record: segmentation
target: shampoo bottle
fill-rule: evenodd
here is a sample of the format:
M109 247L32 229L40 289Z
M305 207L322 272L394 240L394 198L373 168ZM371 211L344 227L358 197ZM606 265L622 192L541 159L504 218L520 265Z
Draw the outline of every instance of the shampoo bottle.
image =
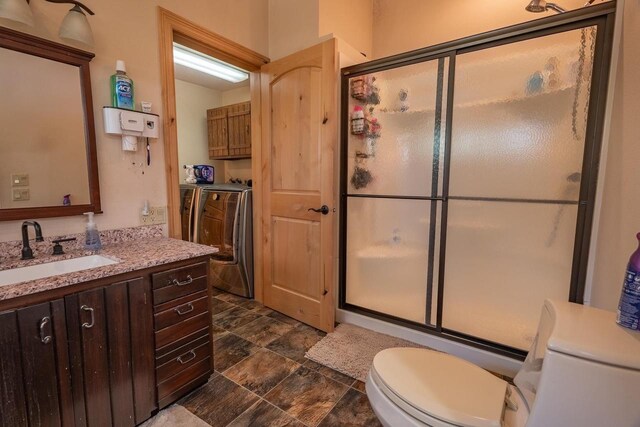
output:
M640 245L632 254L629 260L623 285L617 313L617 323L624 327L635 330L640 330ZM640 243L640 232L636 236Z
M113 107L129 109L133 110L135 105L134 100L134 88L133 81L127 76L125 64L123 60L117 60L116 65L116 74L112 75L110 80L112 104Z
M102 247L98 230L96 225L94 221L94 212L87 212L83 214L87 216L88 222L87 220L85 239L85 249L94 251L98 250Z

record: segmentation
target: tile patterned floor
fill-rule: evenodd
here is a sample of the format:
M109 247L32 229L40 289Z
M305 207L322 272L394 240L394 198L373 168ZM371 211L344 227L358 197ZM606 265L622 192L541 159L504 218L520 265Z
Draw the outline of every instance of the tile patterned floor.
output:
M372 411L366 396L363 383L305 358L305 352L321 339L325 334L286 316L271 310L256 302L215 290L213 304L214 352L214 364L215 372L207 384L177 403L211 426L277 426L309 426L369 426L374 427L380 425Z

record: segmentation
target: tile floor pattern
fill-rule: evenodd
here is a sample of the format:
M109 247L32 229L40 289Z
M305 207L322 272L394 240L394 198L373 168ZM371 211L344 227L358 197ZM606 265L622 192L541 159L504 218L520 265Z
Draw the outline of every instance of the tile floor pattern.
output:
M214 347L214 373L208 383L177 403L213 427L224 426L290 426L294 427L301 426L380 426L368 402L363 383L334 370L304 358L305 352L323 337L324 333L265 307L257 302L214 290L213 309Z

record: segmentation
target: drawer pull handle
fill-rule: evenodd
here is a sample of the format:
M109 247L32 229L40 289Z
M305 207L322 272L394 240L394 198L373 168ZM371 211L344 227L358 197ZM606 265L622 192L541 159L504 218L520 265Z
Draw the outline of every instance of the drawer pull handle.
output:
M52 339L50 335L45 335L44 329L46 325L50 322L50 318L47 316L42 318L39 324L39 331L40 339L43 344L48 344L51 340Z
M80 308L81 310L90 312L91 320L89 323L85 322L81 325L83 329L84 328L89 329L93 327L95 323L94 309L86 305L82 305Z
M184 281L178 281L177 279L173 279L172 284L176 286L185 286L191 284L193 281L192 277L189 275L187 275L187 279Z
M196 352L193 350L190 351L180 356L176 359L180 364L185 364L190 362L194 359L196 358ZM188 356L187 360L182 358L186 356Z
M188 303L175 308L174 309L174 310L177 314L181 316L190 312L194 311L194 307L192 303Z

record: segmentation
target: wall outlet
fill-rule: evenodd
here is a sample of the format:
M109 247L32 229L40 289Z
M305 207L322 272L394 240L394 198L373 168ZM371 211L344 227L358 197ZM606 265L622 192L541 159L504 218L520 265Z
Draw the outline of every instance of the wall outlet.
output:
M166 224L166 207L149 207L149 211L148 215L143 215L140 212L140 221L142 225L151 225Z
M12 194L12 200L15 201L28 201L30 198L30 193L29 189L26 189L23 188L19 189L13 189Z
M27 174L12 174L11 177L12 187L20 187L29 186L29 175Z

